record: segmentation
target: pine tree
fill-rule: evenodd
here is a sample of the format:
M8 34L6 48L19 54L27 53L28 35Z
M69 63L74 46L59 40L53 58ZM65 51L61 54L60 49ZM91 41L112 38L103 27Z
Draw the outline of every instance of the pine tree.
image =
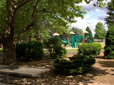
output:
M87 25L86 31L90 32L89 33L89 37L92 42L94 41L92 34L92 33L89 27Z
M114 11L113 0L110 1L112 2L108 2L108 7L107 5L108 12L107 13L109 16L108 15L106 19L105 17L105 20L109 27L110 26L114 26L114 13L111 11Z
M104 49L105 49L104 54L105 54L104 58L109 59L114 59L114 26L110 26L106 34L106 40L105 45L106 45Z

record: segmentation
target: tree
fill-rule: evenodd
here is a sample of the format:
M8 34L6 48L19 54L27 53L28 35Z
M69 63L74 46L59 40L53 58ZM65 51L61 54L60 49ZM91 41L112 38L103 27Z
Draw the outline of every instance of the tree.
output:
M92 42L94 42L94 40L92 34L92 33L89 27L87 25L86 30L87 31L89 32L89 37Z
M75 36L79 36L79 32L78 29L73 27L72 29L75 34Z
M105 20L109 27L110 26L114 26L114 13L111 11L114 11L113 0L110 1L112 2L108 2L108 7L107 5L108 12L107 13L109 16L108 15L106 19L105 17Z
M0 16L2 16L0 23L0 41L3 45L3 64L14 64L16 61L16 42L18 41L22 34L31 29L32 29L35 24L35 20L37 12L38 13L52 13L53 16L62 18L62 19L66 21L73 22L73 18L76 17L83 17L83 15L85 12L85 11L80 9L83 8L80 6L74 5L82 2L82 0L61 0L63 1L57 0L1 0L0 3ZM97 6L101 7L103 5L102 2L104 0L99 0ZM84 0L88 3L91 1L86 0ZM69 15L69 19L68 17Z
M104 58L109 59L114 59L114 26L110 26L106 34L106 39L105 46L104 50L105 48L104 55L105 53Z
M105 39L106 32L104 28L105 28L103 24L100 22L99 22L96 24L95 31L96 32L94 38L97 39L101 39L102 42L102 39Z
M73 31L75 34L75 36L83 36L83 32L82 29L77 28L73 27L72 28L72 29L68 31Z
M79 36L83 36L83 30L81 29L77 29L79 33Z

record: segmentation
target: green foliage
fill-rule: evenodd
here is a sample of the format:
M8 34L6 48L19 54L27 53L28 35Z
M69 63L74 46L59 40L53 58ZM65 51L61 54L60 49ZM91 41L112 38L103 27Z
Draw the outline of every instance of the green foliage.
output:
M72 74L81 74L86 73L91 69L91 65L95 63L95 59L94 58L86 57L88 56L84 57L86 56L84 55L80 57L76 55L73 55L75 56L68 58L71 60L58 59L54 61L54 67L56 68L55 72L59 74L71 75Z
M40 42L36 42L38 41L34 42L29 42L17 44L16 49L16 55L17 61L26 62L30 61L31 60L37 61L38 60L42 59L42 58L44 55L43 48L43 44Z
M104 55L105 53L104 58L109 59L114 59L114 26L110 26L106 34L106 39L105 46L104 50L105 48Z
M105 28L103 24L100 22L99 21L96 25L95 30L96 33L94 37L96 39L105 39L106 32L104 28Z
M66 55L66 48L65 50L62 46L62 44L61 40L55 37L51 37L53 38L49 38L49 39L44 41L44 47L47 48L50 53L50 57L55 58L62 57Z
M53 38L49 38L49 39L44 41L44 45L48 50L50 53L50 57L55 58L61 58L66 56L67 52L67 50L66 49L62 47L62 43L61 40L55 37L51 37Z
M82 29L77 28L73 27L73 28L69 30L69 34L71 30L72 31L75 33L75 36L83 36L83 32Z
M94 37L93 39L92 33L89 27L87 27L86 30L87 31L89 32L89 37L92 42L94 42Z
M49 38L48 40L44 40L44 47L49 49L50 50L51 49L52 50L57 46L63 45L62 44L62 42L60 41L61 40L55 37L51 37L53 38Z
M94 56L99 54L99 53L102 48L101 44L99 43L85 43L80 45L79 44L78 51L78 55L83 56L84 55L88 55L90 57L94 57Z
M114 20L113 16L114 18L114 13L111 11L114 11L114 9L113 2L114 4L113 0L110 1L112 2L108 2L108 7L107 5L108 12L107 13L109 16L108 15L106 19L105 17L106 22L108 25L109 26L114 26Z
M90 71L91 67L91 64L92 66L95 62L94 56L98 54L99 54L99 53L102 48L101 44L99 43L91 43L93 44L89 43L85 43L87 44L82 44L80 45L78 50L78 54L71 57L69 57L69 60L59 59L54 60L55 73L56 72L58 74L63 74L68 75L75 74L79 74L88 73L86 72Z
M52 57L54 58L61 58L66 56L67 54L67 50L61 46L57 46L53 49L55 56Z

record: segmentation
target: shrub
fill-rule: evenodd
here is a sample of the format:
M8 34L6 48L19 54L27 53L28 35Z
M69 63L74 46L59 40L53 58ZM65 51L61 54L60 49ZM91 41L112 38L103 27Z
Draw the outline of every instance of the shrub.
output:
M83 43L85 44L81 44L78 48L78 55L83 56L84 55L88 55L90 57L95 57L93 56L98 55L102 47L101 48L101 44L97 43Z
M16 50L16 55L17 61L26 62L30 61L31 60L36 60L34 61L42 59L43 55L44 57L43 48L43 44L40 42L36 42L38 41L34 42L29 42L18 44L17 43Z
M50 56L53 57L55 56L57 57L59 55L54 52L54 49L56 49L58 47L59 48L62 44L61 40L55 37L49 38L49 39L44 41L44 46L48 49L49 52L50 52ZM59 46L59 47L58 46ZM57 51L56 52L57 52Z
M56 59L54 62L55 72L61 74L69 75L74 74L80 74L87 73L91 68L91 67L95 62L94 56L98 54L100 51L102 47L101 48L101 44L97 43L91 43L93 44L89 43L84 44L80 45L78 50L78 54L73 56L74 57L70 57L69 60L60 59Z
M16 55L17 61L22 61L26 62L30 61L30 55L28 54L29 50L28 51L26 43L19 43L21 44L17 44L16 49Z
M57 59L54 61L54 66L56 70L55 71L56 73L61 74L69 75L74 74L81 74L86 73L91 69L91 65L95 63L95 59L91 57L84 56L84 55L80 57L81 56L75 55L74 56L69 58L71 60Z
M67 55L67 50L61 46L57 46L53 49L55 57L54 55L53 58L61 58Z
M104 50L105 48L104 54L104 58L109 59L114 59L114 26L110 26L106 34L106 40Z

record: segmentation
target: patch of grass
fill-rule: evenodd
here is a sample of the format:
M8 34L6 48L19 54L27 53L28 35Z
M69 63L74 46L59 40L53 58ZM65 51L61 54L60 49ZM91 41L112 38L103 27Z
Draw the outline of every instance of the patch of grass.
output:
M0 54L3 54L3 48L0 48Z
M78 52L78 49L66 49L68 53L69 52Z

